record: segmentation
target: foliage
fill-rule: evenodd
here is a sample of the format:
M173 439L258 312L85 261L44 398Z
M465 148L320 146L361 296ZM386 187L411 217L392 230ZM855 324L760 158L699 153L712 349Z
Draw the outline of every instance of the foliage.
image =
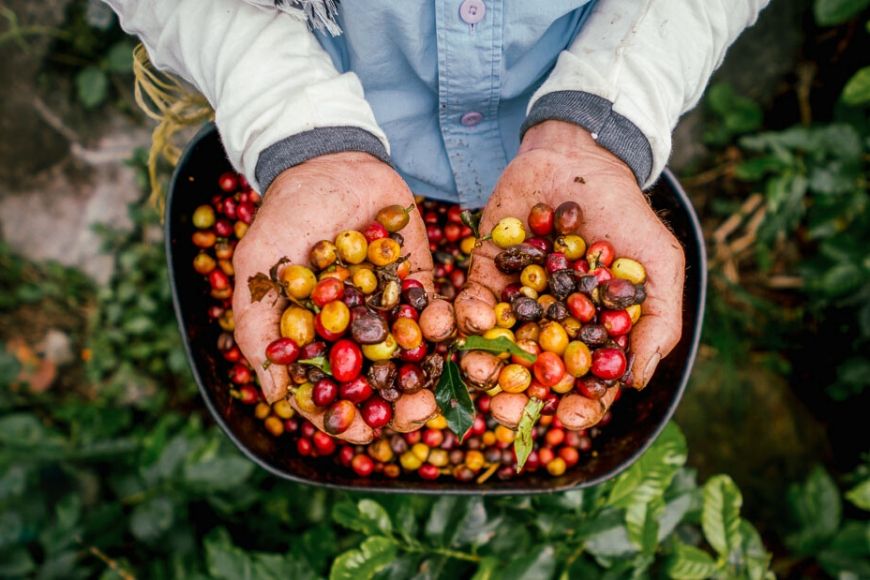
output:
M821 466L815 466L804 482L790 485L788 492L788 502L792 516L793 530L786 538L786 544L795 555L814 558L825 571L833 577L870 577L870 519L847 519L842 516L844 508L840 492L829 474ZM870 510L870 475L866 474L845 496L855 506L866 511ZM861 470L854 475L860 476Z

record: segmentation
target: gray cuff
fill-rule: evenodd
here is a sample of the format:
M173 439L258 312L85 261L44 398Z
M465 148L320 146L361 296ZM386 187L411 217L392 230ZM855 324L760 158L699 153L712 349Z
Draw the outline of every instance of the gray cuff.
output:
M536 101L521 128L521 138L529 128L546 120L556 120L574 123L589 131L598 144L605 148L622 160L632 169L640 185L644 184L650 177L653 164L652 150L648 140L640 130L628 119L612 110L613 104L606 99L589 93L578 91L557 91L543 96Z
M389 164L390 158L383 143L371 133L361 128L347 126L318 128L290 136L268 147L260 153L255 170L256 177L262 192L266 191L276 177L285 170L320 155L350 151L356 151L368 153Z

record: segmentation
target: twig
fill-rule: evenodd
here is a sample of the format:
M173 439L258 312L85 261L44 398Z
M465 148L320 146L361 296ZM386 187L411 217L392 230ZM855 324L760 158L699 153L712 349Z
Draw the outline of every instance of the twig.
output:
M111 558L96 546L85 544L80 536L76 536L76 541L81 545L86 547L89 553L90 553L99 559L109 568L117 574L124 580L136 580L136 576L117 563L117 561Z
M812 83L816 73L816 64L807 62L799 65L797 72L798 77L796 90L799 106L801 121L802 126L809 126L812 121L812 114L810 102L810 94Z

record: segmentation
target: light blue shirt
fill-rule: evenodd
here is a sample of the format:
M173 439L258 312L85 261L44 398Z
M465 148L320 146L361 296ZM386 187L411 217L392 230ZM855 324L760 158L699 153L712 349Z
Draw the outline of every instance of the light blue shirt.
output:
M390 141L392 162L415 193L476 207L484 206L500 175L519 147L520 128L531 96L551 71L560 52L570 45L590 13L594 0L441 0L414 2L407 0L341 0L338 21L344 33L336 37L318 33L318 38L341 72L353 71L360 79L377 120Z

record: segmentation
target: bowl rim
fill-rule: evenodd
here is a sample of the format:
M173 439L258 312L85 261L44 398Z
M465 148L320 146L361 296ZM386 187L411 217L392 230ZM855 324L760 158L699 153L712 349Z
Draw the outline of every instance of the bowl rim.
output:
M250 450L236 435L215 405L196 364L191 344L187 338L173 264L172 229L174 221L171 216L174 194L181 179L183 170L199 143L218 131L214 122L208 122L201 128L186 146L174 169L165 200L164 231L164 245L174 312L189 366L201 396L211 416L238 449L250 460L273 475L295 483L338 490L369 493L400 493L434 495L485 495L492 496L548 494L593 487L618 476L636 462L658 438L672 418L684 394L696 360L704 319L708 277L706 248L700 221L688 196L670 169L666 167L659 179L667 183L685 214L699 258L698 269L699 294L695 314L697 323L694 327L677 388L660 422L652 431L646 441L631 452L620 464L606 472L588 479L547 488L486 488L477 490L433 485L419 486L409 481L407 487L386 487L373 480L367 480L372 485L358 486L308 479L275 467Z

